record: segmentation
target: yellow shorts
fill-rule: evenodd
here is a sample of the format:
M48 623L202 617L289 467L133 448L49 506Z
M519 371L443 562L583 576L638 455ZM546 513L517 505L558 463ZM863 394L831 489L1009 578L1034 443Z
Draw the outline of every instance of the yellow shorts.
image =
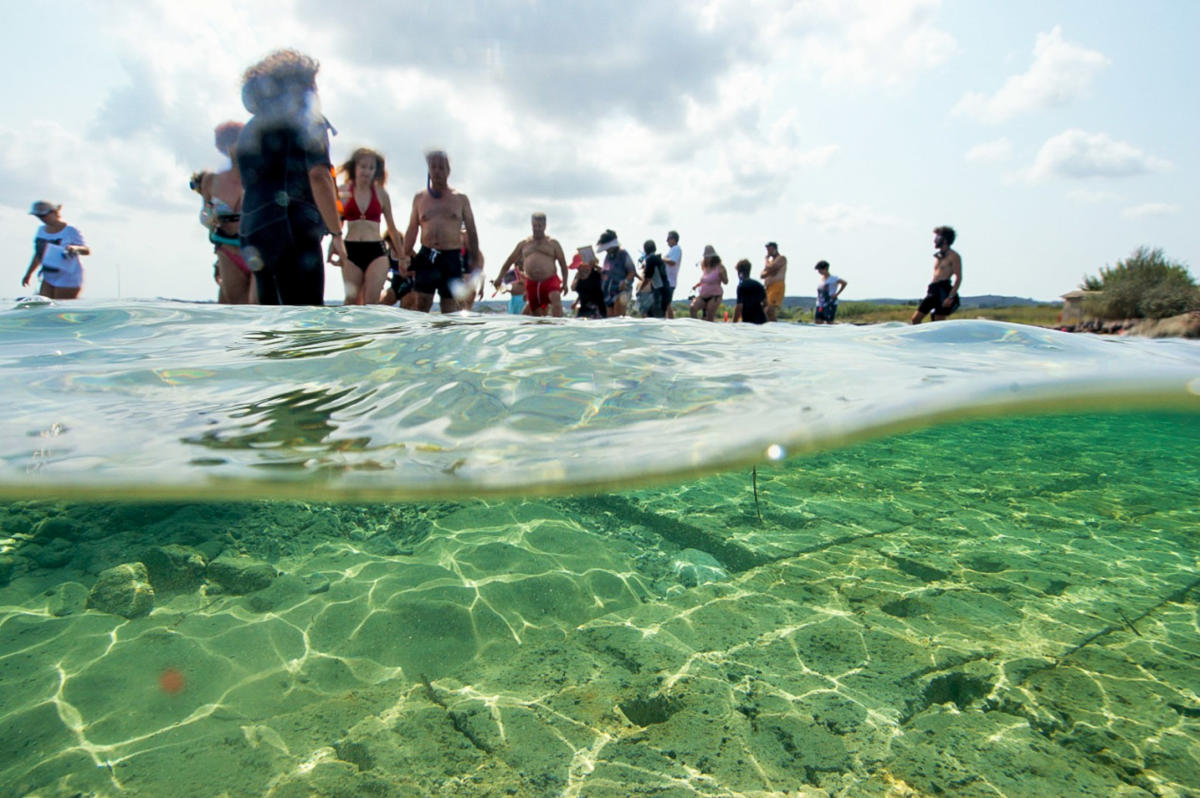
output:
M781 282L777 282L766 287L767 306L781 307L785 294L785 283Z

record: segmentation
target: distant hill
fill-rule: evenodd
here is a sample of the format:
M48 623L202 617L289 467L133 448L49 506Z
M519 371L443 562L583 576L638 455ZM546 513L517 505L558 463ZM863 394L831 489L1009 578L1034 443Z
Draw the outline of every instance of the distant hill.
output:
M1043 302L1023 297L996 295L961 296L961 308L1031 307L1036 306L1062 306L1061 302ZM872 298L843 300L847 302L860 302L884 305L908 305L915 306L920 303L920 298ZM810 310L815 306L815 298L811 296L789 296L784 299L783 307ZM507 302L493 301L476 302L475 309L479 312L491 312L502 313L507 312ZM685 302L685 298L677 298L677 303ZM726 299L727 304L733 300Z
M970 308L1026 307L1048 305L1061 306L1062 302L1042 302L1022 297L995 295L961 296L961 308ZM910 305L915 306L920 303L920 298L881 298L857 299L842 300L848 302L862 302L883 305ZM815 298L811 296L803 297L789 297L784 300L784 308L793 308L812 309L815 304Z

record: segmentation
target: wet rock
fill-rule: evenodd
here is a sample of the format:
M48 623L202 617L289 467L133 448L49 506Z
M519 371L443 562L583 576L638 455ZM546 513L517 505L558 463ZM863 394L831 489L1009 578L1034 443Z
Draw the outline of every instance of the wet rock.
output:
M157 593L176 591L192 591L199 587L206 573L207 561L201 552L191 547L175 544L152 547L142 554L141 561L146 567L150 581Z
M86 608L89 591L86 586L76 582L65 582L48 591L47 612L56 617L62 617L82 612Z
M223 555L209 563L206 573L208 580L218 585L227 592L240 595L264 589L274 581L277 573L273 565L251 557Z
M140 562L122 564L102 571L87 597L86 607L132 619L148 614L154 605L154 591L150 583L146 567Z
M687 548L682 550L672 563L673 570L680 583L688 587L693 587L703 584L721 581L728 579L729 574L722 564L711 555L706 552L691 548Z

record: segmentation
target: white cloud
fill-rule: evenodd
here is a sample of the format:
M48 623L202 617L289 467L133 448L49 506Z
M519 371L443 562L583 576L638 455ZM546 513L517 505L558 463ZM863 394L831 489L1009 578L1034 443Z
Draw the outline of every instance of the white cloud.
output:
M1003 137L996 140L978 144L969 149L965 155L965 161L976 163L997 163L1005 161L1011 158L1013 153L1013 145L1008 138Z
M1170 168L1170 162L1144 152L1130 144L1113 139L1104 133L1091 133L1078 129L1070 129L1046 141L1041 147L1027 176L1034 180L1056 177L1075 179L1098 177L1129 177Z
M846 2L825 2L778 2L761 4L777 9L774 18L760 19L759 29L773 41L772 50L787 54L791 69L817 76L826 84L840 86L895 86L943 63L959 51L955 38L937 26L934 19L941 0L850 0Z
M1101 53L1063 40L1060 27L1055 26L1049 33L1038 33L1033 52L1033 61L1026 72L1010 77L996 93L990 96L977 92L968 92L951 111L956 114L970 116L984 122L1001 122L1027 112L1062 106L1088 93L1095 77L1111 61Z
M1181 210L1180 205L1160 202L1151 202L1125 208L1122 212L1123 217L1134 219L1169 216L1178 214Z
M836 202L827 204L805 203L798 208L798 219L803 224L812 224L825 231L842 232L870 227L896 227L900 225L900 220L887 214L879 213L869 206Z

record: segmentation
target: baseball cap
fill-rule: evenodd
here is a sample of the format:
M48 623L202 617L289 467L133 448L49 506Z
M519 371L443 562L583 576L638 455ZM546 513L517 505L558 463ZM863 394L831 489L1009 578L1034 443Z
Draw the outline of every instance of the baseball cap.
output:
M62 205L56 205L48 201L40 200L33 203L29 212L30 215L39 216L39 217L60 209Z

